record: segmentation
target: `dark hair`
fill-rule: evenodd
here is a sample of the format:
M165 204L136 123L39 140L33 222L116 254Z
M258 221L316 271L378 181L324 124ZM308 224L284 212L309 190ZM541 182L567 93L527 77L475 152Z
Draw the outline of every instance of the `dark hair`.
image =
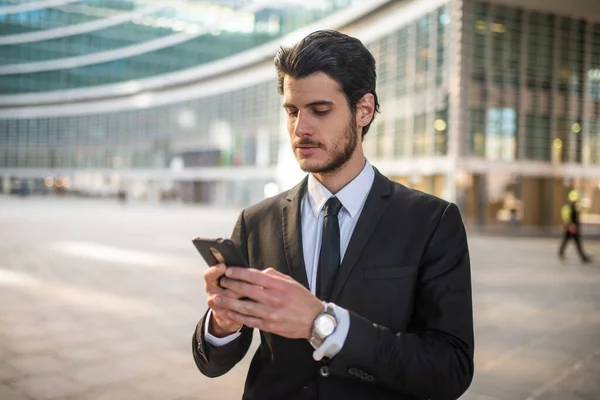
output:
M288 48L282 47L276 56L274 61L278 75L278 92L283 95L283 80L286 75L297 79L306 77L317 72L322 72L328 75L338 83L346 98L353 114L356 112L358 101L367 93L373 94L375 102L375 112L380 112L376 89L376 78L375 59L360 40L333 30L320 30L310 34L293 46ZM374 113L372 121L362 129L362 138L367 133L376 113Z

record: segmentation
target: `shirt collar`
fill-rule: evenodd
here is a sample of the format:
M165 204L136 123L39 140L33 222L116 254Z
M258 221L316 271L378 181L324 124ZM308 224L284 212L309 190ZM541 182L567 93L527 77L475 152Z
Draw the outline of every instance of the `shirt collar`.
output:
M375 174L372 166L367 159L363 170L355 178L338 192L336 196L341 203L344 209L350 214L351 218L355 217L361 209L372 186ZM307 193L313 213L317 218L327 200L334 195L325 187L310 173L308 179Z

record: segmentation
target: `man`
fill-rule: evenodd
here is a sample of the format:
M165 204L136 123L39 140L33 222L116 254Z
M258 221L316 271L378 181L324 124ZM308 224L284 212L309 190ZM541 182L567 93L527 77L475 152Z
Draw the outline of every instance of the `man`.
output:
M193 355L200 371L211 378L224 374L245 356L251 342L253 328L259 328L261 343L249 368L243 399L254 400L283 399L456 399L468 388L473 374L473 327L469 255L466 236L457 206L390 181L370 165L363 154L362 141L379 107L375 87L375 60L359 40L334 31L321 31L311 34L291 48L281 49L275 60L292 147L302 169L310 174L298 186L243 211L231 236L253 269L213 266L205 274L209 310L197 326L193 338Z
M569 203L562 206L561 214L564 224L564 233L562 242L559 251L559 258L564 261L564 254L567 243L571 239L575 240L576 247L579 254L580 258L583 263L591 263L591 258L582 250L580 231L579 211L578 204L580 197L578 190L571 190L568 195Z

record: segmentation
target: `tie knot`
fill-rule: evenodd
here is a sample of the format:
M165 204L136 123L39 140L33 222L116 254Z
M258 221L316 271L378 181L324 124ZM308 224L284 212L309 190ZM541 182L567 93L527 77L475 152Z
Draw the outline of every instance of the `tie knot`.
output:
M334 196L330 198L329 198L325 205L325 216L333 216L338 215L339 212L342 207L342 205L340 201Z

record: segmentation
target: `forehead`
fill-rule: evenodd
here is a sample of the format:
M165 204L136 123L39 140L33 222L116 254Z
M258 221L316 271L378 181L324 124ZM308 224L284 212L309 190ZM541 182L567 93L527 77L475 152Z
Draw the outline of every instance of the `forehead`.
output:
M343 93L338 82L323 72L317 72L306 77L300 78L295 78L285 75L283 82L283 88L284 102L288 103L296 101L301 103L322 100L336 101L343 97Z

